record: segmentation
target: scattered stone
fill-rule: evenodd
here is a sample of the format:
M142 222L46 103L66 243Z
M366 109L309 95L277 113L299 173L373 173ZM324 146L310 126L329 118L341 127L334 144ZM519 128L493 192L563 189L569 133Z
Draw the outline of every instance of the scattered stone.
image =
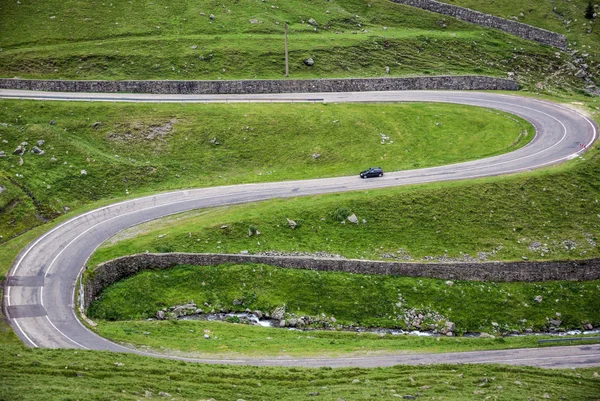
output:
M43 146L45 143L45 141L43 140L38 140L37 143L38 146Z
M249 251L247 250L242 250L238 253L245 255L249 254Z
M36 154L42 154L43 152L44 151L39 148L40 147L34 146L31 151Z
M315 62L312 58L308 58L303 61L305 65L309 66L313 66L315 63Z
M0 151L0 158L2 158L6 157L5 151Z
M414 400L417 398L413 395L405 395L404 394L403 399Z
M210 335L208 334L204 334L204 338L206 339L210 339Z
M114 366L120 367L125 366L125 364L120 362L116 362L115 361Z
M543 299L544 298L540 295L537 295L534 299L535 302L541 303Z
M250 24L255 24L259 23L259 20L257 19L251 19L249 20Z
M585 78L587 76L587 72L583 69L580 69L575 75L575 77L580 78Z
M318 392L309 392L308 395L311 396L317 396L321 394Z
M318 153L313 153L312 156L313 159L318 159L321 155Z
M55 125L55 123L56 125L55 120L52 120L48 123L51 125Z
M25 148L23 146L19 145L13 152L14 155L22 156L25 152Z
M559 325L563 322L560 320L556 319L551 319L549 322L552 326L556 327L561 326Z
M159 320L165 320L166 316L165 317L165 312L161 310L156 313L156 318Z
M155 395L153 393L147 390L146 390L144 394L145 398L151 398Z
M210 20L215 20L215 15L214 14L210 14L209 17Z
M294 221L288 218L286 218L287 221L290 226L290 228L295 229L295 228L297 225L298 224Z
M160 238L158 239L166 237L166 234L160 234L162 235L158 235L157 238Z
M357 216L354 214L351 215L347 217L348 221L352 222L350 223L358 224L359 221L358 220Z
M4 192L6 189L6 187L2 185L0 185L0 194Z
M103 124L101 123L103 122L94 122L91 126L91 128L96 129L97 129L101 128Z
M169 393L160 391L158 394L159 396L164 397L171 397L171 393L170 395Z
M58 160L54 157L53 156L50 160L50 161L55 162Z
M454 284L454 282L449 280L444 283L449 286L453 286Z
M86 170L82 170L80 171L81 175L86 176L87 175L87 171Z
M21 166L24 164L23 158L21 157L19 157L18 165Z
M390 68L391 67L387 66L385 68L385 73L389 75L390 73Z
M64 206L63 209L65 213L69 212L71 210L68 206Z
M587 324L584 324L584 329L587 330L593 330L593 325L589 323L585 323Z
M315 27L318 27L318 24L316 20L312 18L311 17L308 21L308 24Z
M191 49L195 50L199 48L198 47L197 45L193 45L192 47L191 45Z

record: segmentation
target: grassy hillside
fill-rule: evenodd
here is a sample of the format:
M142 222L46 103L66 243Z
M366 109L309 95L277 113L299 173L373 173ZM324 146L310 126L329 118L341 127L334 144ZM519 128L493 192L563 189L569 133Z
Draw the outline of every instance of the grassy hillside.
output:
M352 105L296 104L248 105L244 104L128 105L2 101L0 107L0 149L8 155L0 160L0 184L5 189L0 195L0 243L64 212L101 199L139 195L151 191L164 191L168 189L347 175L354 175L373 163L382 164L388 171L452 163L502 153L518 148L533 138L533 127L522 120L503 113L478 108L424 104L382 104ZM28 152L21 156L13 155L13 151L24 141ZM43 155L32 153L34 146L44 151Z
M480 400L483 396L494 396L504 400L551 397L558 399L563 396L571 400L589 400L591 395L597 394L600 382L595 369L559 370L543 370L534 368L479 365L422 367L418 366L371 369L331 369L275 368L205 365L142 357L134 355L66 350L28 350L20 347L0 345L0 400L63 400L67 399L104 400L172 399L183 400L255 400L304 400L308 399L347 400L398 399L398 396L423 394L418 399L430 399L442 397L449 400Z
M0 3L0 26L4 27L0 40L0 76L11 77L89 79L284 79L283 22L289 22L290 73L292 78L385 76L387 66L392 76L458 74L479 74L506 77L508 72L516 73L520 83L533 90L537 82L544 82L547 90L561 92L582 89L584 81L571 75L570 56L556 57L552 48L523 40L498 31L487 29L385 0L285 1L183 1L176 3L160 0L149 3L131 2L94 2L83 4L73 1L50 0L45 2ZM302 61L310 56L316 64L309 68ZM312 18L317 24L308 24Z
M88 314L92 319L125 320L153 318L161 308L184 304L191 300L203 308L241 312L247 309L269 313L286 304L287 318L305 316L319 317L323 314L335 317L335 322L327 322L334 327L344 326L399 328L405 330L419 329L411 319L406 320L407 311L414 310L422 314L433 313L427 324L421 324L424 330L431 330L430 325L441 331L447 321L455 322L457 335L469 332L507 333L513 331L523 332L527 329L547 332L552 326L548 320L559 317L561 329L583 329L585 322L600 326L600 300L597 295L599 281L582 282L516 283L488 283L457 281L450 285L444 280L326 272L300 271L255 264L205 267L182 266L164 271L147 271L117 283L105 290L101 298L90 306ZM541 296L546 301L534 302L535 296Z

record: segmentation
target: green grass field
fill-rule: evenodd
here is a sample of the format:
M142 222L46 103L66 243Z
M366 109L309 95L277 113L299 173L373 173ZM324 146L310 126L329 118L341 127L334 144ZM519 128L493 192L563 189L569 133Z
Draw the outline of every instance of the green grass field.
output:
M355 77L385 76L389 66L391 76L479 74L504 77L511 71L525 88L535 90L537 82L543 82L546 91L557 93L580 91L584 88L584 80L574 77L571 56L555 57L555 49L509 35L385 0L364 1L360 0L270 1L183 1L176 4L162 0L150 4L119 2L100 2L83 5L78 2L52 0L42 3L0 3L0 26L5 27L0 38L0 77L84 79L284 79L283 22L289 22L290 73L292 78ZM315 59L315 65L309 68L302 61L308 57ZM551 6L539 4L536 9L542 12ZM316 20L318 27L307 23L311 18Z
M327 400L392 400L411 395L423 400L480 400L486 397L501 400L530 399L549 399L594 400L600 388L599 369L550 370L492 365L473 365L401 366L373 369L337 369L273 368L206 365L143 357L127 354L65 350L31 350L16 346L0 345L0 399L11 400L136 400L141 399L214 400L304 400L308 399Z
M1 101L0 109L0 146L8 156L0 160L0 184L7 188L0 197L0 243L71 209L75 209L94 201L173 189L242 183L353 175L374 163L383 164L389 171L453 163L503 153L521 147L533 138L534 130L529 123L510 115L480 108L424 104L292 104L247 105L243 104L127 105ZM40 140L44 140L44 156L29 152ZM13 155L13 149L26 141L28 151L22 156ZM371 118L375 112L379 117L375 120ZM382 141L382 133L390 139Z
M600 324L600 300L596 297L600 282L492 283L453 281L451 286L442 280L283 269L262 265L249 264L205 267L183 266L161 271L146 271L108 287L87 311L87 315L100 325L93 329L106 337L122 342L162 349L175 349L188 352L269 355L283 355L389 351L452 351L512 347L537 346L537 338L455 339L410 337L361 333L301 332L224 323L189 321L147 322L161 309L193 301L207 313L213 310L243 312L247 309L271 313L277 308L286 307L285 320L307 316L324 321L330 326L337 329L352 327L412 330L441 330L450 321L456 325L455 334L486 332L493 335L529 330L549 332L553 326L549 320L560 319L560 330L582 329L585 323ZM202 341L205 331L210 330L216 341ZM422 322L407 318L412 313L427 316ZM322 329L322 322L308 326L313 329ZM542 296L542 302L534 301L536 296Z

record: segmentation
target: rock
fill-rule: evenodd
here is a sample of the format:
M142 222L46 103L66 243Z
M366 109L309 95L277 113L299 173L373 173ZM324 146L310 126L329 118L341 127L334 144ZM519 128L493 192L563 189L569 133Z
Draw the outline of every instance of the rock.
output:
M159 320L165 320L165 312L161 310L156 313L156 318Z
M54 162L58 160L54 157L53 157L49 160L53 162Z
M279 325L281 327L285 327L286 325L286 321L284 320L280 320Z
M351 215L347 217L348 221L352 222L350 223L358 224L359 221L358 220L357 216L354 214Z
M548 322L553 326L558 327L563 322L560 320L556 319L552 319Z
M251 19L249 20L250 24L255 24L259 23L259 20L257 19Z
M445 325L445 327L448 331L453 332L454 332L456 328L455 323L451 322L452 321L447 321Z
M171 394L170 394L166 392L162 392L162 391L158 393L159 396L164 397L171 397Z
M19 157L18 165L21 166L22 166L24 162L22 157Z
M494 336L489 334L485 332L483 332L479 334L479 337L482 338L494 338Z
M587 76L587 72L583 69L581 69L575 73L575 77L580 78L585 78Z
M51 125L55 125L55 123L56 125L55 120L52 120L48 123Z
M198 47L197 45L193 45L192 47L191 45L191 49L195 50L199 48Z
M535 302L541 303L543 299L544 298L540 295L537 295L534 299Z
M313 153L312 156L313 159L318 159L321 155L318 153Z
M284 319L285 310L285 306L281 306L283 307L278 307L272 312L271 317L276 320L280 320L280 321Z
M83 176L87 175L87 171L86 170L82 170L80 172L82 176L83 174Z
M154 394L151 392L147 390L145 390L144 396L147 398L152 398Z
M305 65L309 66L313 66L315 63L315 62L312 58L308 58L303 61Z
M312 18L311 17L308 21L308 24L315 27L318 27L318 24L316 20Z
M25 148L23 146L19 145L13 152L14 155L22 156L25 152Z
M0 185L0 194L4 192L6 189L6 187L2 185Z
M287 321L287 325L290 327L296 327L298 323L298 319L294 318L292 318Z
M2 158L6 157L5 152L6 151L0 151L0 158Z
M65 213L69 212L71 210L68 206L64 206L63 209Z
M585 323L587 324L584 324L584 329L587 330L593 330L593 325L589 323Z
M208 334L204 334L204 338L206 339L210 339L210 335Z
M391 67L387 66L385 68L385 73L389 75L390 73L390 68Z
M115 361L114 366L120 367L125 366L125 364L120 362L116 362Z
M454 284L454 282L449 280L444 283L449 286L453 286Z
M249 254L249 251L247 250L243 250L238 253L245 255Z
M45 143L45 141L43 140L38 140L37 143L38 146L43 146Z
M297 225L298 224L294 221L288 218L286 218L287 221L290 226L290 228L294 229Z
M500 325L496 322L491 322L491 324L493 327L497 327Z
M215 18L214 14L210 14L209 17L210 20L215 20Z
M91 128L96 129L97 129L101 128L103 124L101 123L103 122L93 122L95 123L91 124Z
M35 146L32 148L32 152L36 154L42 154L43 152L39 147Z
M417 398L413 395L405 395L404 394L403 399L415 400Z

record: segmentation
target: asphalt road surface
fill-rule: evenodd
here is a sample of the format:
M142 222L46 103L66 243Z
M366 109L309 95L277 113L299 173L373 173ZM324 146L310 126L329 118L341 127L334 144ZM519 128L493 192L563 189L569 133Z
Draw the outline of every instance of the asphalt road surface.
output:
M469 162L416 170L389 172L382 178L362 180L357 176L228 186L176 191L121 202L79 215L61 224L37 239L21 252L7 278L3 302L4 311L16 333L29 347L74 348L144 353L115 344L91 332L76 317L74 307L77 279L89 257L100 244L121 230L152 219L193 209L279 198L389 187L402 185L490 176L526 171L562 162L581 155L597 139L597 127L586 117L567 107L534 99L493 93L432 91L333 93L250 95L220 95L77 94L69 93L13 91L0 91L1 98L23 98L44 100L158 102L400 102L408 101L455 103L493 108L521 116L536 127L536 137L525 147L507 154ZM577 367L600 366L600 345L438 354L378 354L348 358L206 359L181 359L212 363L295 366L350 366L371 367L401 364L460 363L497 363L551 367Z

